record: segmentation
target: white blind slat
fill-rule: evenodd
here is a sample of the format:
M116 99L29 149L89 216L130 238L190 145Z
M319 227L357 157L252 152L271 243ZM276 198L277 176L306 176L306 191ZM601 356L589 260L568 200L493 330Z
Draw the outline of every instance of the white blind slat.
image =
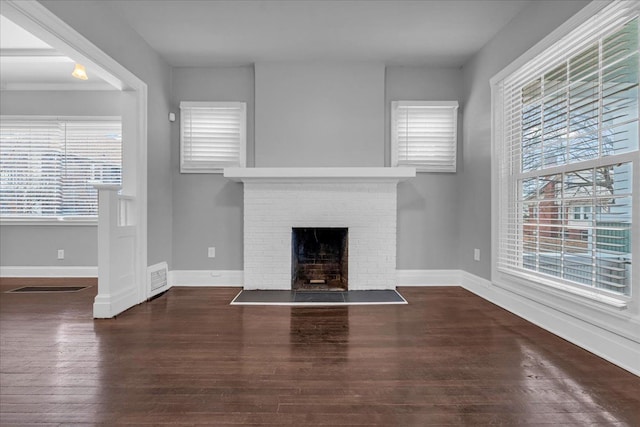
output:
M181 172L217 172L223 167L245 165L246 126L246 104L241 102L181 102Z
M457 124L457 102L431 102L409 101L394 101L392 105L392 161L394 165L401 165L416 166L419 171L455 172L456 166Z
M97 213L97 195L95 189L87 183L91 181L119 184L121 180L122 148L121 125L119 120L68 120L16 119L3 116L0 120L0 161L2 172L0 179L0 214L4 217L49 217L84 216L95 217Z
M631 243L633 210L638 208L638 201L633 199L633 163L638 161L638 89L639 83L638 18L639 2L615 1L549 49L499 82L499 145L496 149L499 175L499 196L498 265L500 269L517 274L535 275L561 283L592 288L598 291L629 295L631 280Z

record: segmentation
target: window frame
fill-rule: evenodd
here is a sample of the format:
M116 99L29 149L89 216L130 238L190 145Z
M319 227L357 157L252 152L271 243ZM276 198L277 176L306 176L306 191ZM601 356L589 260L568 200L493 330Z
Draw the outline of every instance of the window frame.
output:
M412 166L416 168L416 172L451 173L456 173L457 169L458 121L459 105L458 101L437 101L415 100L399 100L391 102L391 167L408 166ZM450 164L434 165L426 165L420 162L399 164L399 141L397 116L399 107L429 107L450 109L453 116L453 138L450 142L453 153L453 162Z
M23 226L97 226L98 222L98 216L96 212L96 215L88 216L43 216L39 217L33 216L4 216L0 215L0 225L4 226L8 225ZM2 120L29 121L85 122L108 121L116 121L120 123L122 131L123 118L120 116L64 116L39 115L1 115ZM121 150L122 154L121 161L121 181L123 177L124 153L124 139L121 142Z
M179 131L180 137L180 173L203 173L222 174L225 167L245 167L247 156L246 152L247 128L247 103L239 101L182 101L180 104L180 127ZM238 141L239 157L237 163L231 164L218 164L214 162L191 160L185 160L185 144L184 123L185 115L182 110L193 108L240 108L239 121L240 133Z
M640 297L640 270L638 259L640 255L640 209L635 208L640 205L640 185L634 185L632 192L634 203L632 210L631 250L632 258L632 275L630 281L629 295L612 294L600 289L583 288L578 285L568 285L557 280L550 280L535 274L515 273L498 268L498 261L500 254L500 230L501 190L500 157L504 148L502 137L503 108L501 102L501 84L503 80L536 58L547 53L562 39L568 36L576 29L600 13L610 3L600 2L592 2L566 22L497 74L490 80L492 121L492 154L492 205L491 219L492 229L492 247L491 280L494 285L566 312L582 314L587 307L611 313L630 309L631 313L638 311ZM618 160L630 162L635 183L640 175L640 156L638 150L630 153L615 155ZM609 160L600 158L583 163L585 169L611 164ZM607 329L614 330L613 323L605 322ZM562 166L555 170L549 169L548 173L561 172ZM622 335L628 335L626 327L620 330ZM616 2L625 6L633 2ZM558 306L558 301L564 301L563 305Z

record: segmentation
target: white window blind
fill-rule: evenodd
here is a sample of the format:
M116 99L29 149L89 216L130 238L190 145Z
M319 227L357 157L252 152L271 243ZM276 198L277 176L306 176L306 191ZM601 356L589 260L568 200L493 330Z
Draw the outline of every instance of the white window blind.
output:
M121 122L119 118L70 120L30 118L26 119L3 116L0 120L0 213L4 219L13 218L29 218L54 219L80 217L96 218L97 212L97 194L90 181L100 181L104 183L121 184L122 149Z
M418 171L427 172L455 172L456 168L458 103L454 101L433 102L423 101L393 101L392 106L392 166L415 166Z
M501 271L551 283L618 295L629 295L631 290L633 234L637 235L638 224L633 224L633 212L639 211L637 181L638 161L638 105L639 63L638 2L614 2L536 58L499 82L494 114L498 119L496 157L498 164L499 229L497 267Z
M196 173L221 172L224 167L244 167L246 155L246 102L181 102L181 173Z

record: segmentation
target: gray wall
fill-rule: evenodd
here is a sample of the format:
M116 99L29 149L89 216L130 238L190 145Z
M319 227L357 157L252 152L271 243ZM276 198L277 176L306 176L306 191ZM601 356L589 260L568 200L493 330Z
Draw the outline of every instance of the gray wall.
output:
M168 261L171 268L172 247L172 186L170 128L168 119L170 95L170 85L171 69L149 45L130 27L122 17L112 11L107 2L95 0L41 0L42 4L111 57L145 82L148 88L148 233L148 261L149 265L162 261Z
M417 177L400 183L398 187L397 269L453 269L458 268L457 252L458 248L457 197L457 173L418 173ZM448 68L405 67L386 67L385 116L385 136L386 146L390 147L390 102L397 100L428 100L432 101L461 100L462 91L461 82L462 74L460 69ZM460 128L458 140L460 146L462 133ZM386 158L389 165L389 150L387 149Z
M173 215L173 268L177 270L243 269L242 240L242 210L243 192L241 184L233 183L216 174L180 174L179 169L179 120L172 127ZM398 269L457 268L457 259L456 174L419 173L417 177L399 186ZM398 99L459 100L461 88L461 70L448 68L390 67L386 70L386 80L378 81L376 91L383 90L384 99L377 100L376 115L380 112L377 129L377 141L366 153L344 151L342 147L333 147L332 156L339 156L349 164L358 164L357 154L366 154L372 164L381 165L389 139L389 101ZM172 87L172 111L179 113L179 101L244 101L248 103L248 153L251 165L254 149L259 152L262 145L257 125L255 146L253 137L254 109L254 76L252 67L225 68L177 68L173 70ZM278 147L271 150L279 153L280 160L265 160L290 166L340 166L344 163L314 163L295 140L287 140L278 141ZM216 258L207 258L207 246L216 246ZM316 143L328 152L327 144ZM261 120L256 110L256 121ZM315 112L320 117L324 117L322 112ZM365 66L365 74L371 72ZM287 114L281 111L274 114ZM324 157L325 162L331 157Z
M121 93L117 91L2 91L0 98L0 115L44 115L77 116L121 116Z
M229 181L220 174L181 174L179 169L179 119L172 126L173 224L173 269L178 270L238 270L243 268L243 191L242 184ZM247 103L247 143L248 165L253 165L254 91L254 74L253 67L231 67L227 68L177 68L173 69L172 90L172 110L179 114L179 102L184 101L238 101ZM207 258L207 249L211 246L216 247L216 258Z
M384 65L376 63L338 63L334 64L316 63L260 63L255 65L256 129L256 166L264 167L291 166L311 167L330 166L384 166Z
M457 174L423 174L399 188L398 269L461 268L485 278L490 276L490 152L490 78L589 2L583 0L530 2L462 71L391 67L387 70L386 85L381 81L381 66L360 64L357 73L340 71L341 65L297 64L259 64L256 69L256 146L249 134L250 163L260 166L310 166L383 165L388 158L388 101L402 98L458 99L463 106L461 143ZM95 1L44 0L43 4L149 85L149 264L167 259L172 269L242 269L241 192L238 185L224 182L218 176L180 175L178 169L176 123L171 129L166 118L170 108L177 113L177 102L227 95L242 95L252 102L253 78L246 69L175 70L173 98L171 94L171 70L133 30L103 2ZM327 113L326 106L337 100L351 106L338 89L348 89L348 95L360 94L375 106L358 120L362 134L350 136L347 147L333 144L335 134L314 119ZM300 102L304 107L306 122L294 121L292 132L278 133L292 113L290 102ZM217 246L217 256L213 260L205 258L207 246ZM481 248L481 262L473 262L473 248ZM288 84L287 96L281 97L274 90ZM387 120L375 120L376 115Z
M460 239L459 250L460 268L473 274L489 279L491 266L491 99L489 79L500 71L589 3L588 1L554 1L532 1L488 43L463 69L463 75L465 98L465 108L463 116L463 162L459 171L459 197L458 204L460 215L459 219ZM473 248L481 249L481 262L473 262Z
M0 230L0 265L5 266L97 266L97 226L47 226L1 225ZM5 115L83 116L120 116L120 92L102 91L2 91L0 98L0 114ZM65 260L57 260L57 249L65 249Z
M81 225L72 226L46 225L26 226L12 225L0 226L0 257L2 266L88 266L93 267L97 266L97 227ZM57 260L57 249L65 249L65 259Z

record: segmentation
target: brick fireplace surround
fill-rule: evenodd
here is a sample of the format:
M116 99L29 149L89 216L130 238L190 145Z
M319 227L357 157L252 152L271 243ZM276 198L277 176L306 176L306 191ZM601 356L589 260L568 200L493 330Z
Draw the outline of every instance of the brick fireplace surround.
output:
M244 183L244 290L291 290L292 260L292 227L347 227L349 236L348 261L348 290L365 290L396 289L396 252L397 186L398 182L415 176L415 168L385 168L355 167L351 168L226 168L224 174L225 178Z

